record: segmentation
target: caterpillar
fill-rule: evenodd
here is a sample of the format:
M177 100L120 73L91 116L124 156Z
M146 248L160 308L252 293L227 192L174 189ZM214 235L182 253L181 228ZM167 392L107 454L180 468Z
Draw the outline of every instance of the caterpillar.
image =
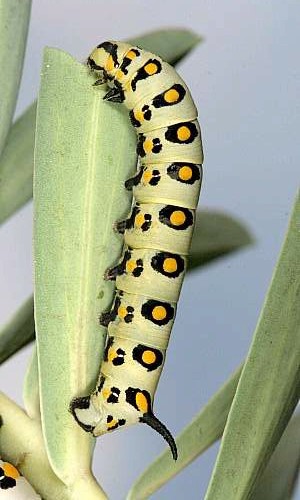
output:
M101 314L100 324L108 328L107 342L96 390L89 396L72 399L70 410L80 427L96 436L139 422L145 423L162 435L169 445L175 461L178 455L175 441L168 429L153 413L153 400L164 362L179 295L186 268L202 178L202 163L203 157L200 128L197 119L197 110L185 83L171 66L156 55L123 42L107 41L94 48L87 61L88 66L98 77L94 85L108 84L109 89L104 98L108 102L123 103L129 111L130 120L137 133L137 154L139 158L139 168L135 176L125 182L126 189L133 191L134 202L128 219L115 223L115 229L124 236L123 254L118 264L106 271L104 279L116 281L116 292L111 311Z
M37 500L41 498L40 496L36 494L34 490L27 480L20 473L17 468L8 462L5 462L0 459L0 500L4 499L23 500Z

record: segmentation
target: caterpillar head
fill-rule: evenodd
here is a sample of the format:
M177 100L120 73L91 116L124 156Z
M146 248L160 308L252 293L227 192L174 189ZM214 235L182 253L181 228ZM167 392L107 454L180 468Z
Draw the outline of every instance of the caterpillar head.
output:
M105 382L101 387L101 391L86 397L74 399L70 406L70 410L79 425L85 430L92 433L95 437L124 426L128 426L139 422L147 424L159 433L166 440L170 447L174 460L177 460L177 450L175 442L171 434L164 424L157 419L153 413L152 408L150 395L148 391L132 387L121 388L109 387Z
M116 72L117 71L125 53L127 52L130 46L125 43L111 41L107 41L98 45L91 53L87 60L87 64L91 69L99 74L99 80L104 83L105 82L113 79Z

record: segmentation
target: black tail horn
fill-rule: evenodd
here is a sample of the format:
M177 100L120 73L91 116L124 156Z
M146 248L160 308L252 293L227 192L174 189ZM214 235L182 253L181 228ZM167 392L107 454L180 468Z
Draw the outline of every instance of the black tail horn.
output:
M171 450L173 458L176 461L178 457L177 447L174 439L170 432L164 424L151 413L145 413L140 419L141 422L145 423L155 430L165 439L169 446Z

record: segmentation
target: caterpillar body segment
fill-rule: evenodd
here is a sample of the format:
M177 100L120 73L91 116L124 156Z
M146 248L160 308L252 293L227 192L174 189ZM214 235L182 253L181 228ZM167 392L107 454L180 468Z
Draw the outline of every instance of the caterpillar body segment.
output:
M159 300L152 297L135 294L117 290L111 311L101 316L99 321L103 324L102 320L105 319L104 324L108 323L108 334L109 336L135 340L139 343L143 342L149 346L166 349L174 320L176 312L176 302L170 302L163 300ZM109 338L107 344L109 346ZM126 360L130 358L127 356Z
M112 275L115 280L117 288L126 292L143 296L147 294L154 298L164 300L171 302L176 302L180 292L186 268L186 258L177 254L145 248L136 249L125 247L123 255L118 265L107 271L106 276L108 280Z
M143 165L140 169L136 176L126 181L125 186L128 190L133 190L133 195L137 203L154 203L174 205L179 205L186 208L196 209L198 201L200 188L202 177L202 166L187 162L175 162L173 163Z
M150 203L148 204L135 204L129 217L126 221L122 221L116 225L116 229L124 233L124 240L125 244L133 248L148 248L159 249L185 255L189 253L190 242L192 235L194 223L194 211L183 207Z
M160 433L170 446L173 458L177 460L177 448L172 435L153 413L153 399L164 362L172 326L175 318L177 302L186 268L195 219L195 212L201 187L203 158L200 128L197 119L197 110L186 85L173 68L156 55L122 42L107 41L97 46L88 58L87 64L97 75L96 85L105 83L110 87L104 100L124 104L128 109L131 122L137 133L137 152L140 164L137 174L125 183L126 189L132 190L135 201L128 219L115 223L115 230L124 235L124 250L120 261L106 272L105 279L116 281L116 295L111 311L101 315L100 323L108 328L107 344L96 390L90 396L73 399L70 408L79 425L96 436L139 422L145 423Z

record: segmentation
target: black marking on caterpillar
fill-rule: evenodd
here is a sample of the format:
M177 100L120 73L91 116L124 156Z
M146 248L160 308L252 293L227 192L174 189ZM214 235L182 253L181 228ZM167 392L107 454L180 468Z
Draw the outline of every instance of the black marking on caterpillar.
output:
M158 154L161 152L163 147L161 142L159 138L148 139L144 134L139 134L138 139L137 145L137 149L136 150L138 155L142 158L144 158L148 153Z
M197 181L202 179L202 170L201 165L196 165L191 163L185 162L187 163L173 163L168 167L167 172L170 178L185 184L193 184Z
M143 80L158 74L160 73L162 69L162 65L160 61L159 60L155 58L151 58L139 69L134 77L131 82L131 87L133 91L136 91L137 87L137 83Z
M156 271L161 274L170 278L177 278L185 270L185 266L184 259L179 255L166 252L158 252L152 257L151 262L151 267Z
M120 67L120 69L126 76L128 73L128 68L129 66L135 58L140 56L141 51L136 48L134 48L126 54Z
M126 420L122 418L123 419L114 420L113 416L112 415L108 415L107 418L107 431L111 431L116 429L120 426L121 426L125 425L126 421Z
M129 113L129 117L131 122L134 127L140 127L142 123L142 121L150 121L152 116L152 113L150 109L149 105L144 105L139 113L135 112L137 111L131 110Z
M186 92L184 88L181 84L175 84L169 88L161 93L154 97L152 103L155 108L159 108L167 106L172 106L177 104L181 102L186 94Z
M183 231L189 227L193 225L194 219L192 211L186 208L182 207L178 207L170 205L168 205L159 211L159 221L171 228L176 230Z
M133 187L138 185L141 181L142 177L146 167L142 166L139 170L137 174L133 177L129 179L126 180L125 184L125 188L128 190L132 190Z
M175 312L174 308L169 303L156 300L150 298L148 301L142 304L141 313L144 318L159 326L162 326L167 324L174 318Z
M119 66L117 52L117 44L109 41L107 41L102 43L97 46L98 49L104 49L112 58L115 66L117 67Z
M124 253L122 261L116 266L107 270L105 274L105 279L111 280L115 280L117 276L124 275L122 274L129 273L136 278L140 277L144 269L143 264L143 260L140 258L134 261L132 259L132 251L128 248Z
M144 345L139 344L133 348L132 355L133 359L137 362L142 366L147 369L148 372L155 370L162 365L163 361L163 356L162 352L158 349Z
M182 144L188 144L193 142L198 135L198 131L194 123L190 122L181 122L183 123L178 123L174 125L170 125L167 129L165 136L166 140L173 143Z

